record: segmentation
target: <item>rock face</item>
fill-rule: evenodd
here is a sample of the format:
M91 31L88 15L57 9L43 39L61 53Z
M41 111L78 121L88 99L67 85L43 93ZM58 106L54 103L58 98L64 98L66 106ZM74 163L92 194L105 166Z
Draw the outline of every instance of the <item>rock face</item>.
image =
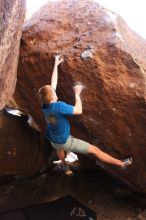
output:
M49 146L46 146L44 139L40 134L35 131L27 124L27 120L26 117L19 117L7 114L6 112L2 111L0 113L0 176L13 174L14 175L30 175L41 168L47 163L48 157L47 157L49 150ZM51 147L50 150L51 152Z
M20 42L20 38L22 33L22 27L24 19L25 11L25 0L1 0L0 3L0 55L0 105L0 109L2 109L7 101L9 101L13 94L15 89L16 81L18 58Z
M83 0L65 0L60 2L49 3L45 6L37 13L33 17L26 25L23 32L18 73L18 81L15 95L15 99L21 108L30 114L43 131L44 125L44 121L36 96L36 92L43 84L49 84L53 67L53 57L54 53L62 53L65 60L61 65L59 71L59 77L58 94L59 98L70 103L74 103L74 97L72 89L74 82L79 81L85 85L85 89L82 95L83 105L83 116L74 118L72 122L72 134L91 142L97 145L112 155L122 159L133 155L134 164L124 172L111 170L137 191L146 192L146 149L145 145L146 141L146 105L145 101L146 95L146 61L145 57L146 51L146 41L131 30L123 20L117 15L100 6L93 1Z

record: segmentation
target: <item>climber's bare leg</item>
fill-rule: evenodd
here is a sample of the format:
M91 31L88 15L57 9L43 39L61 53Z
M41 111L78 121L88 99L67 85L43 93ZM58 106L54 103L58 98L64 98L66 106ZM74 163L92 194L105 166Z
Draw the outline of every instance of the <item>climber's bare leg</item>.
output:
M64 164L65 165L66 164L65 159L65 151L62 149L58 150L57 149L57 154L63 165Z
M92 145L91 146L90 144L88 153L90 153L94 155L95 155L96 158L106 163L113 164L113 165L122 167L124 166L124 162L120 160L115 158L104 152L97 147Z

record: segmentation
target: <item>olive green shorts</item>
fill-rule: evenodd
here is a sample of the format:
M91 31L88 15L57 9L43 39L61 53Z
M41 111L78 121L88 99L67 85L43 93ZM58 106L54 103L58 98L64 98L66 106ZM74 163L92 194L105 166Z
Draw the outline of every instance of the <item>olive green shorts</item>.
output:
M86 154L88 153L89 145L90 145L89 143L79 139L75 138L74 137L70 135L67 140L66 143L62 144L59 144L51 142L51 143L54 149L55 148L57 150L63 149L65 151L69 152L73 152L77 153Z

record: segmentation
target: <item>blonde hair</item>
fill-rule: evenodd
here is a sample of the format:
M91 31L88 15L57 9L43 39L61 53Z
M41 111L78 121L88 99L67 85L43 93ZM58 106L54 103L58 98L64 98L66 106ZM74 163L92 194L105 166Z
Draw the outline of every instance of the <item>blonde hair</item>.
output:
M51 85L44 85L44 86L40 88L38 92L39 94L39 96L42 102L45 103L50 103L50 102L52 98L53 92L52 94L52 89Z

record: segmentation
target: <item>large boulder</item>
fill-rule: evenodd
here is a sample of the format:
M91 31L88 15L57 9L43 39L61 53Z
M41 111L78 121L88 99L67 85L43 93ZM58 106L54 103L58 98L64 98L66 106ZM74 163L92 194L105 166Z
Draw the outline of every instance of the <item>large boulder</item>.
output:
M41 168L47 164L49 151L51 152L52 148L49 148L49 146L44 139L44 137L36 131L33 130L27 123L27 118L26 116L22 116L20 117L9 114L4 111L1 111L0 114L0 176L9 175L30 175L37 171Z
M10 100L15 90L17 71L18 60L19 52L20 40L22 32L22 28L24 20L25 12L25 0L3 0L1 1L0 2L0 109L2 109L5 105L6 102Z
M49 84L53 67L53 54L62 52L65 60L61 65L59 69L59 79L58 92L59 98L70 103L74 103L74 97L72 89L74 82L79 81L85 85L85 89L82 95L83 107L83 116L74 118L72 122L72 134L76 134L76 137L83 138L93 144L97 145L112 155L122 159L126 157L132 156L134 160L134 164L125 171L113 171L136 191L146 192L146 156L146 149L145 145L146 141L146 105L145 101L146 95L146 61L145 57L146 51L146 41L129 28L125 22L116 14L100 6L93 1L85 0L64 0L59 2L49 3L33 16L31 20L26 24L23 32L18 71L18 81L14 98L21 109L30 114L43 132L44 126L44 120L36 94L38 89L45 84Z

